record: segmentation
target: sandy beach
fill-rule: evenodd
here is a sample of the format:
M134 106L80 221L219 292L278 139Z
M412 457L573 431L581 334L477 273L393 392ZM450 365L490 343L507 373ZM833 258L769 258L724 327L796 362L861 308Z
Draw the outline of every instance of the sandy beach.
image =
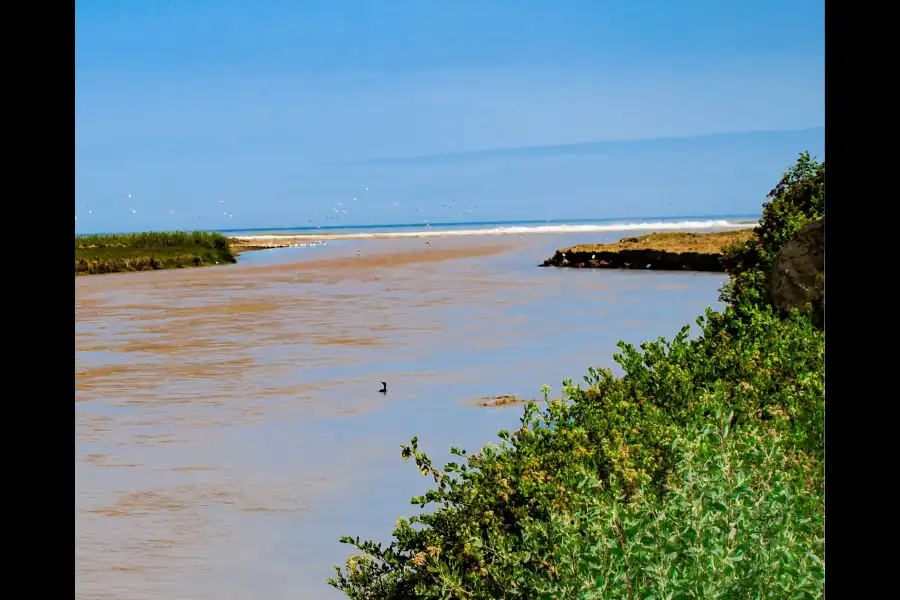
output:
M451 228L438 226L423 225L387 231L332 232L328 231L316 231L305 233L282 233L242 235L232 238L232 247L238 252L276 248L312 246L333 241L350 241L416 239L451 239L455 238L513 236L517 238L534 235L564 235L568 234L601 235L620 232L667 231L726 231L746 227L746 223L740 220L716 219L690 220L692 219L667 221L653 220L647 221L574 224L532 224L493 226L463 226Z

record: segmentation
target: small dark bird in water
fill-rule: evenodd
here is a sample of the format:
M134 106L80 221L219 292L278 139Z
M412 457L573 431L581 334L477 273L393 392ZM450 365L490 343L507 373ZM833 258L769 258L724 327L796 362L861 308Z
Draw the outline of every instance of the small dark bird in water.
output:
M382 386L383 386L382 389L379 390L379 393L387 394L387 386L386 382L381 382Z

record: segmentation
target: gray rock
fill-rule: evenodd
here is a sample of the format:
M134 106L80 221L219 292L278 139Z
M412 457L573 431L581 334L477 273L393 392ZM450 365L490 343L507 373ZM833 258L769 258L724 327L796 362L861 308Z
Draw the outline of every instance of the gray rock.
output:
M787 311L793 308L802 308L811 302L814 309L812 317L816 325L823 326L824 319L824 216L802 227L791 241L782 248L775 261L771 277L770 294L774 307L781 311Z

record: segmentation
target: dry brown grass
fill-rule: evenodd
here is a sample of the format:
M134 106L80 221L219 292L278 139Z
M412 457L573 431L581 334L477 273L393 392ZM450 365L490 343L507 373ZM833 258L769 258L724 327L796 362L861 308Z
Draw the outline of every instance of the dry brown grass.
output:
M629 250L653 250L679 253L684 252L690 252L708 254L720 253L725 246L735 243L740 243L749 240L753 233L752 229L706 233L691 233L677 232L655 233L637 237L628 237L612 244L590 244L578 245L558 250L567 253L592 252L619 252Z

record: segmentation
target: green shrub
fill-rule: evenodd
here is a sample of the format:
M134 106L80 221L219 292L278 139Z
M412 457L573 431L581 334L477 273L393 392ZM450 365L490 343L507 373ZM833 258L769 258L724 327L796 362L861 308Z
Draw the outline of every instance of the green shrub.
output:
M686 328L673 339L644 343L640 350L624 343L616 359L626 373L621 377L593 369L585 379L586 389L565 384L562 401L549 401L544 411L529 403L517 432L500 432L501 445L489 445L473 456L458 448L451 451L465 461L437 470L413 442L402 450L404 458L414 457L421 473L432 476L438 487L411 501L421 507L432 504L435 510L399 522L389 547L347 538L341 541L355 545L364 555L348 560L346 571L330 582L353 598L505 597L510 580L500 577L495 554L482 550L487 544L511 553L524 552L525 531L536 523L550 523L554 514L572 512L584 499L578 483L587 476L630 501L662 502L671 491L668 481L680 457L672 443L698 418L724 412L734 413L728 427L768 427L791 452L815 457L822 453L824 336L798 313L783 321L770 311L758 312L749 323L728 311L701 319L703 335L689 341ZM439 548L443 567L436 571L419 562L435 553Z
M778 253L795 235L802 226L824 215L825 162L819 163L807 153L802 153L795 164L783 175L777 186L768 193L759 224L754 230L754 237L744 243L730 246L721 260L730 275L730 282L723 288L720 300L733 305L758 306L770 304L768 287L772 266Z
M588 475L564 483L582 490L569 510L553 511L547 519L528 519L518 545L473 539L471 543L491 559L486 578L496 580L495 589L507 588L506 598L811 598L824 594L824 521L822 464L803 454L795 454L776 433L756 424L735 436L729 426L730 420L718 411L706 426L689 429L672 442L677 461L664 497L644 496L632 501ZM427 557L425 566L438 577L447 572L440 555ZM476 593L471 597L501 597Z

